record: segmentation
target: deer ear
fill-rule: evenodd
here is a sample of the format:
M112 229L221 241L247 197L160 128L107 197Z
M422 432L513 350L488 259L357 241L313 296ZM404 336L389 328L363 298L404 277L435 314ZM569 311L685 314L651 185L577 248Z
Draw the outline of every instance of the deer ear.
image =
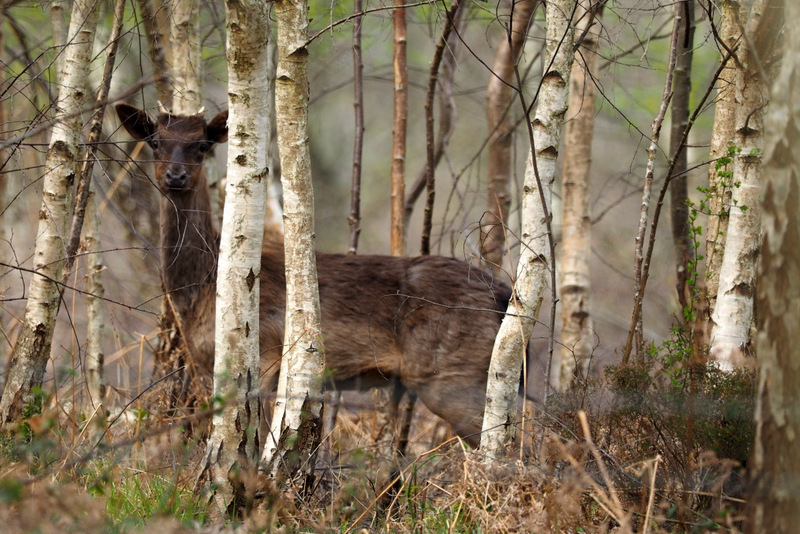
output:
M226 110L217 115L208 123L207 132L208 140L217 143L223 143L227 141L228 137L228 126L227 128L228 111Z
M115 106L117 114L123 126L130 135L135 139L141 141L143 140L148 141L154 134L156 129L154 124L144 111L124 103L120 103Z

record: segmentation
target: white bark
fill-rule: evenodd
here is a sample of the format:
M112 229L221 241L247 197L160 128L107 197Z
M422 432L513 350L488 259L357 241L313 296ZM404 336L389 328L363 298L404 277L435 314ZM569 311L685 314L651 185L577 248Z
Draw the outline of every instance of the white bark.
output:
M46 364L49 357L55 321L59 306L60 292L56 282L61 279L70 213L72 208L76 164L83 121L81 112L84 106L87 91L86 87L97 16L97 3L92 0L76 0L73 7L68 43L66 49L54 124L46 160L42 191L42 205L40 209L33 268L36 274L31 278L24 322L17 342L0 406L0 425L18 419L29 404L38 402L34 388L41 386Z
M520 371L534 322L539 312L544 292L548 285L550 262L549 225L551 188L554 181L561 131L568 104L569 75L573 58L571 18L575 0L558 0L547 3L546 16L545 71L535 116L532 123L536 161L529 156L526 168L522 200L522 243L514 289L514 296L496 338L488 375L487 394L481 448L489 462L503 458L515 435L517 412L517 400Z
M594 72L598 57L596 53L601 25L599 18L592 20L588 9L595 3L585 0L585 5L577 9L576 39L586 31L584 39L580 46L579 59L573 62L570 77L570 117L566 125L562 173L563 219L561 252L560 293L562 324L562 347L559 365L555 357L551 369L550 382L555 391L563 391L569 386L575 377L576 368L578 377L586 377L595 339L590 303L591 224L589 208L589 186L595 107L595 86L588 73ZM593 24L586 32L589 22Z
M270 172L268 177L266 215L264 221L264 238L282 242L284 238L283 209L280 202L281 196L280 179L275 171L280 163L279 155L270 145L268 164ZM275 112L275 75L277 64L277 46L274 39L270 39L268 45L268 55L270 78L270 83L268 87L271 123L270 127L271 139L275 138L274 122Z
M751 51L744 47L740 54L735 96L736 108L734 143L737 151L733 163L733 188L725 247L719 274L719 285L716 304L713 313L710 346L711 357L724 371L743 365L750 340L757 265L761 239L761 162L764 143L763 120L763 110L766 100L766 90L758 61ZM752 24L745 29L752 42L756 25ZM753 9L759 10L760 1Z
M215 499L219 510L227 510L235 502L243 502L239 492L244 490L243 472L254 467L259 453L260 402L259 397L260 355L259 348L259 311L261 256L267 193L271 106L269 92L271 74L268 53L269 18L266 4L257 0L226 2L229 113L228 120L228 149L226 201L222 225L216 291L214 398L222 400L222 405L214 415L211 435L207 447L207 465L216 488Z
M706 237L706 265L705 288L707 296L708 314L712 313L715 307L719 282L719 275L727 232L729 207L732 189L731 180L724 178L724 173L731 171L732 164L717 168L716 161L728 155L728 148L733 142L736 110L735 89L737 68L735 60L731 57L722 71L717 82L717 95L709 158L713 162L709 166L709 187L712 192L712 196L709 202L709 216ZM720 36L726 46L732 51L742 36L737 19L738 4L730 1L722 1L719 29ZM728 53L723 49L723 57Z
M64 67L65 50L64 49L67 42L67 32L68 26L66 20L63 0L53 0L50 6L50 17L52 32L53 47L57 54L55 62L57 77L59 77Z
M87 335L86 360L85 366L88 392L91 407L96 408L104 399L105 387L103 379L104 357L102 346L105 319L103 305L104 289L101 278L101 274L104 269L102 254L100 250L100 227L99 216L94 199L94 191L90 189L86 210L86 221L84 231L84 249L87 254Z
M277 477L282 469L287 468L291 477L301 466L307 476L313 473L315 448L319 441L322 423L322 381L324 358L320 325L320 308L315 255L313 192L307 130L308 104L307 49L308 6L306 1L279 0L274 3L278 27L278 60L276 90L276 116L284 198L286 278L286 319L284 345L277 396L270 433L267 437L263 458L270 476Z
M173 88L173 98L170 111L177 115L192 115L197 113L202 106L202 74L200 32L199 25L199 2L195 0L172 0L171 5L170 48Z

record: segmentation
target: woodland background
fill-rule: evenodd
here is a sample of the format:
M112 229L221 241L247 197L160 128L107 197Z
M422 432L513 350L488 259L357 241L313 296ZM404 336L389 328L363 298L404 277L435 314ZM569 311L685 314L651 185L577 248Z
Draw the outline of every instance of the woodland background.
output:
M524 434L540 462L483 472L457 447L416 463L385 524L377 503L386 467L370 442L374 423L368 396L345 396L338 430L326 442L328 473L316 498L250 518L250 527L266 530L277 523L300 529L385 528L389 530L532 531L576 532L654 528L663 531L739 530L744 496L742 478L753 433L754 374L746 369L728 375L711 371L697 382L675 373L675 360L688 360L693 337L676 290L676 257L667 219L659 227L642 314L648 359L624 373L607 375L608 367L617 368L629 328L634 289L634 251L652 123L661 105L676 3L659 0L606 2L599 25L598 68L590 74L597 89L590 183L591 243L591 312L595 331L590 372L573 392L544 399L548 357L550 298L546 298L531 341L535 360L528 372L528 393L540 402L533 429ZM197 451L159 433L153 438L140 437L167 421L147 396L159 339L162 289L158 277L158 207L146 148L133 166L126 157L134 148L113 113L106 113L94 171L103 263L107 405L133 412L132 426L117 425L108 456L96 457L81 425L91 414L75 409L84 399L83 365L86 339L85 258L78 257L62 301L45 388L51 404L40 440L29 440L4 467L5 486L3 514L23 531L37 522L22 511L32 497L47 502L61 483L77 502L60 507L52 523L107 528L110 514L115 529L135 528L156 518L170 528L201 528L206 512L192 495L191 464ZM70 16L67 4L4 1L0 48L3 69L1 138L4 142L0 254L0 321L4 359L10 358L25 305L41 197L41 177L53 113L58 48L54 46L51 21ZM431 252L480 264L480 225L488 208L486 90L495 51L504 39L509 5L474 1L465 8L455 44L450 99L454 112L438 174ZM309 31L310 135L318 250L347 252L354 129L351 4L311 1ZM389 254L389 204L392 131L392 6L369 2L362 20L364 132L360 254ZM423 2L407 6L409 79L407 188L425 168L424 102L429 63L445 17L442 3ZM158 97L140 9L128 3L108 101L124 101L156 112ZM222 2L200 1L203 99L207 117L226 107L225 10ZM700 1L696 3L690 107L693 112L714 79L725 51L716 37L720 3ZM710 166L709 145L714 125L714 98L702 103L687 141L689 201L698 206L704 199ZM513 137L509 230L510 262L518 255L519 197L529 144L522 111L513 104L509 111L518 125ZM541 81L544 14L537 8L519 62L524 92L531 102ZM410 457L435 447L449 431L418 407ZM98 87L114 7L107 2L101 7L89 87ZM670 136L668 113L656 157L654 191L664 183ZM422 232L420 199L407 227L407 253L417 255ZM685 406L690 392L704 391L708 402L687 434ZM558 184L553 195L553 238L560 243L562 208ZM37 476L63 461L61 479L45 485ZM597 443L581 431L580 410L587 411ZM225 176L226 146L215 151L218 176ZM121 493L130 501L157 504L129 509L114 500ZM704 243L707 221L701 212L694 235ZM651 522L650 495L657 495L655 526ZM578 111L570 108L564 121L570 121ZM618 521L629 511L632 523ZM72 464L85 453L90 461ZM560 318L553 335L560 340Z

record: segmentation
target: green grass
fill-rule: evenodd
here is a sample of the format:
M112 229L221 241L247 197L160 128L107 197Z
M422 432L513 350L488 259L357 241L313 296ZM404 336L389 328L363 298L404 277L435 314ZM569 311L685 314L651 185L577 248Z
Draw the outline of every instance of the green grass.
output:
M96 496L105 498L107 512L109 523L109 532L124 532L145 527L154 518L159 517L172 518L187 526L195 526L204 522L207 517L207 508L202 495L195 495L191 488L182 486L174 480L160 474L151 474L138 469L128 468L112 478L105 469L99 471L96 476L89 477L89 492Z

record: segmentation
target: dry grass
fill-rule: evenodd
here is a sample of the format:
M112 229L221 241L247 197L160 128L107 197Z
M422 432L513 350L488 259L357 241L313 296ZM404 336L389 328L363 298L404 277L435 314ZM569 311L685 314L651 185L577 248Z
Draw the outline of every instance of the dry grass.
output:
M319 458L315 492L304 500L266 491L243 523L247 532L374 532L694 532L717 531L738 532L742 485L742 447L729 436L742 434L749 422L736 419L749 410L747 392L753 376L729 377L701 374L691 390L698 409L690 416L674 412L687 401L676 394L690 390L686 384L635 369L622 369L600 382L586 384L585 389L554 400L545 408L537 407L520 436L520 453L503 466L487 466L479 451L468 449L435 417L421 407L416 410L408 458L396 472L384 444L373 442L382 420L372 411L369 396L348 393L342 400L336 427L326 430ZM208 519L219 516L206 506L205 488L195 488L195 468L202 454L209 413L201 400L207 395L203 381L191 380L194 402L175 405L176 383L187 376L164 369L165 379L149 387L134 379L129 392L116 391L117 403L128 409L106 420L94 409L81 410L80 394L64 386L52 400L49 409L5 441L0 465L0 519L10 532L41 531L126 532L138 530L228 532L242 523Z

